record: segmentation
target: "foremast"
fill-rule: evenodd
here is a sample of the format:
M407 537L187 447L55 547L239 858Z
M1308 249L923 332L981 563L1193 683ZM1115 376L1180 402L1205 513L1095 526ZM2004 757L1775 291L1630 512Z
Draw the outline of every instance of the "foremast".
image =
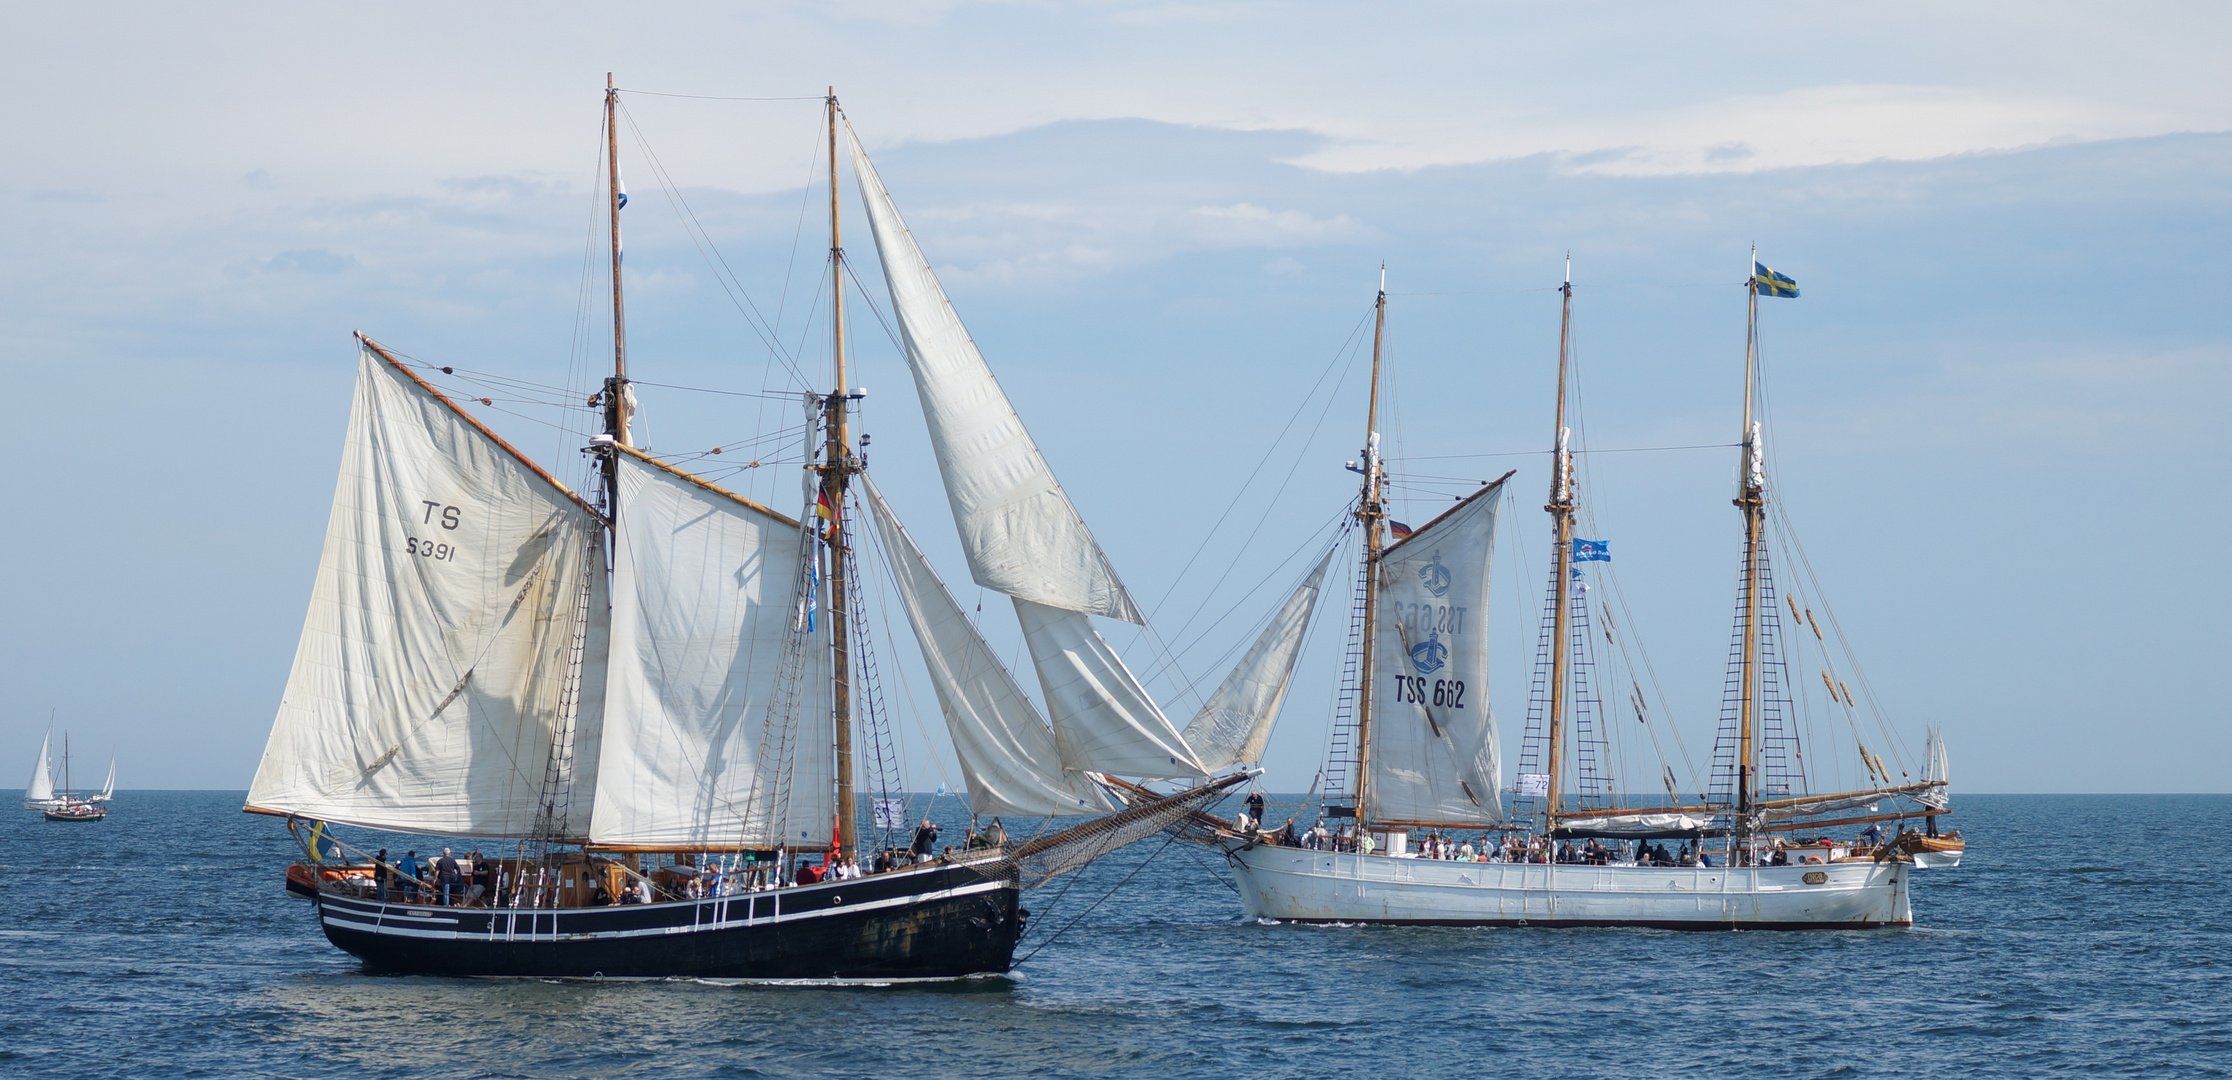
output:
M620 215L626 197L620 179L617 158L617 92L612 73L608 72L605 100L605 126L607 138L609 246L613 335L614 374L605 380L602 400L606 435L619 446L631 445L628 380L627 376L622 268L623 256ZM606 453L602 461L605 512L608 522L616 517L618 456Z
M1386 299L1384 263L1375 304L1372 360L1365 443L1362 464L1363 482L1356 516L1363 526L1364 611L1361 661L1358 671L1358 690L1356 775L1353 787L1355 818L1359 836L1364 836L1367 824L1367 790L1370 772L1371 724L1376 705L1373 678L1376 656L1379 580L1378 565L1383 548L1386 513L1383 505L1380 439L1376 421L1381 378Z
M1562 305L1557 377L1552 478L1546 511L1552 515L1554 534L1552 558L1553 621L1547 718L1546 793L1544 808L1544 835L1547 840L1555 831L1560 802L1563 746L1561 735L1568 669L1571 572L1571 547L1573 535L1574 489L1569 430L1565 422L1572 291L1570 254L1561 288Z
M841 110L832 85L826 97L832 311L833 389L821 401L826 437L816 513L826 521L832 672L832 694L837 812L834 828L832 860L857 850L857 835L850 672L847 560L844 517L849 479L864 467L850 449L847 416L850 402L860 395L848 392L843 280L846 271L841 237L836 127Z

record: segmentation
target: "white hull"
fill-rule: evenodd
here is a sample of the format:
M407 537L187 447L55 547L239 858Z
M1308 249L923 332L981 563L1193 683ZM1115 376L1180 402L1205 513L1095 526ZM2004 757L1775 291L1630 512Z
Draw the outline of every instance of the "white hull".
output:
M1456 862L1330 852L1225 842L1245 912L1252 917L1304 922L1450 925L1637 926L1682 929L1805 929L1903 927L1912 925L1906 861L1832 863L1828 865L1742 868L1600 866Z

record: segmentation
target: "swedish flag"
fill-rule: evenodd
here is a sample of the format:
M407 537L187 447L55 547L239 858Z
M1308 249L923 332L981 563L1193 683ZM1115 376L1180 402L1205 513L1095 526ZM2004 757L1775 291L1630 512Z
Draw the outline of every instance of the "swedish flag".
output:
M1795 298L1799 296L1799 291L1794 280L1788 276L1770 269L1755 260L1755 273L1752 280L1753 289L1760 295L1785 298Z

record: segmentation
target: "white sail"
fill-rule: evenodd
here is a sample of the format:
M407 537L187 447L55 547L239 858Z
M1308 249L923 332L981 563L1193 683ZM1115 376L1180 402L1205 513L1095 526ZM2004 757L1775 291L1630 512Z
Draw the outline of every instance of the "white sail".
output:
M1583 817L1560 816L1557 824L1560 829L1589 834L1608 836L1648 837L1701 832L1710 826L1710 819L1703 815L1677 811L1667 812L1613 812Z
M1202 707L1182 735L1210 770L1260 761L1292 675L1333 553L1329 552L1270 621L1254 645Z
M950 503L975 583L1022 600L1137 623L1145 621L1039 452L965 329L854 135L851 150L871 229Z
M829 630L824 619L809 633L799 591L818 543L801 524L623 448L618 459L611 648L591 842L604 845L703 849L827 843L834 815Z
M1085 615L1017 598L1013 602L1043 690L1063 764L1068 768L1142 778L1201 778L1208 774L1186 742Z
M113 799L115 784L115 760L112 759L102 791L93 801L109 801Z
M1779 821L1844 810L1863 809L1874 811L1879 803L1887 799L1905 797L1928 803L1933 794L1943 790L1942 785L1932 780L1919 783L1885 786L1866 790L1795 797L1764 802L1754 804L1754 816L1759 823Z
M32 803L52 801L55 793L53 784L50 751L52 731L50 730L42 740L37 766L25 792L25 801Z
M1490 561L1502 484L1488 486L1385 552L1378 566L1379 586L1368 769L1366 816L1372 821L1465 824L1500 823L1499 750L1488 694L1487 637Z
M1928 730L1926 746L1926 762L1923 774L1923 780L1938 785L1916 795L1917 800L1936 809L1943 809L1950 805L1949 770L1949 761L1941 730L1933 724Z
M576 648L601 660L604 610L601 526L592 510L417 378L368 347L363 349L339 479L307 617L285 692L247 800L250 808L371 827L453 835L522 836L533 830L554 746L572 748L577 789L551 793L567 814L556 826L570 836L587 824L601 706L598 664L583 663L578 708L569 703Z
M1028 815L1104 813L1115 808L1085 773L1064 769L1053 731L970 622L871 483L862 478L877 528L911 625L918 640L970 792L970 806L975 813Z

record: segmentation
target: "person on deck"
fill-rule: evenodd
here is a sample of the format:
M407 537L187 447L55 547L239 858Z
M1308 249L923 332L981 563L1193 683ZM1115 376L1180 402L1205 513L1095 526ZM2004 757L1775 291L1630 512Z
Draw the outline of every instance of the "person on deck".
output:
M1290 817L1275 835L1273 840L1280 846L1299 846L1299 839L1294 828L1294 819Z
M416 892L418 885L415 879L421 877L421 869L415 857L415 851L407 851L405 856L396 868L398 878L403 880L403 900L407 903L409 897Z
M924 818L913 836L911 850L917 862L924 862L932 858L937 849L938 829L928 818Z
M1265 799L1260 791L1252 791L1244 801L1249 817L1259 824L1264 820L1265 804Z
M458 863L449 848L443 848L443 854L435 862L436 883L441 906L449 907L461 891L463 876Z
M378 902L386 903L394 878L394 869L387 861L388 852L383 847L375 857L375 897Z

